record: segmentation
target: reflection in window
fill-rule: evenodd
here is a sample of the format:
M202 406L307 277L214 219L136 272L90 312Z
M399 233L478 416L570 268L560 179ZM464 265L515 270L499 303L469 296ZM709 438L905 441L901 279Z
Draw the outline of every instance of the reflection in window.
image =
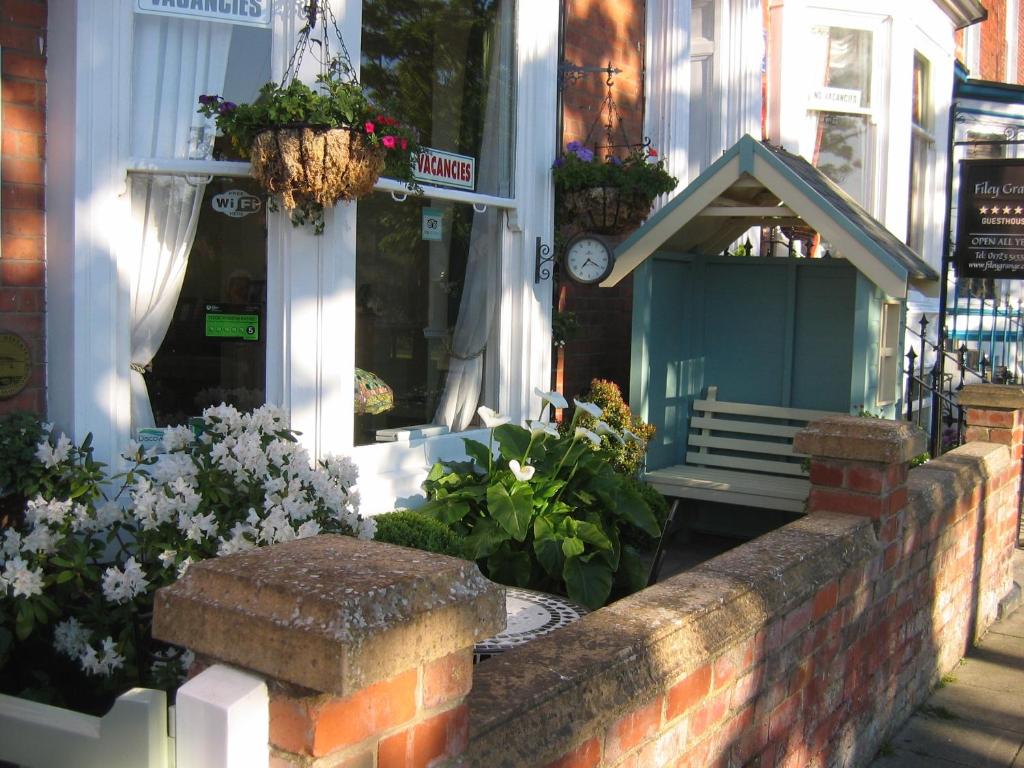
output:
M402 3L400 10L387 0L364 0L362 19L362 59L360 80L382 105L416 126L423 146L476 158L478 179L475 192L503 196L511 196L514 101L514 2L510 0L446 0Z
M154 302L154 307L167 308L166 333L145 377L156 426L167 426L186 422L189 417L200 415L205 407L226 402L246 411L265 403L266 331L266 219L263 197L254 182L248 180L217 178L207 185L201 197L193 243L189 249L179 296ZM169 177L152 177L154 182L167 181Z
M870 157L872 138L870 114L871 100L871 74L872 40L870 31L846 28L818 26L811 29L810 42L811 63L820 74L812 85L808 101L814 123L812 163L842 188L863 206L870 207Z
M367 373L375 377L368 385L372 388L383 382L391 391L394 403L382 403L365 395L357 399L354 442L358 445L376 442L378 430L429 424L443 410L451 419L435 419L449 427L464 428L481 400L480 392L486 389L484 367L497 294L500 212L492 209L478 214L471 205L409 198L401 204L380 193L359 201L357 232L356 311L356 363L361 386L367 386ZM462 389L470 393L475 387L476 395L459 398Z

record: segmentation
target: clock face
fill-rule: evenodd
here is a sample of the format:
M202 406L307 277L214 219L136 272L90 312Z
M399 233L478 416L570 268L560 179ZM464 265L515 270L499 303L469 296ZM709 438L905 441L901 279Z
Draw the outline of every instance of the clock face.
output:
M602 240L592 237L581 237L571 243L566 252L564 265L569 275L578 282L586 284L593 284L601 281L612 271L613 259L609 248Z

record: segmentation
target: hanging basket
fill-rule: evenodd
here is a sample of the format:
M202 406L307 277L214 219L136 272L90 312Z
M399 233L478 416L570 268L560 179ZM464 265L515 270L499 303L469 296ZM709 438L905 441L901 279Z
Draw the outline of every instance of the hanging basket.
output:
M326 208L341 200L354 200L369 194L382 173L385 161L383 148L374 146L363 136L353 130L345 128L327 129L303 126L278 128L265 131L257 135L250 149L252 175L270 193L279 195L285 208L291 210L304 204L313 203Z
M571 222L583 230L597 234L614 235L623 234L636 229L649 215L652 201L642 194L623 192L619 187L592 187L583 189L563 192L561 196L561 205L567 223Z

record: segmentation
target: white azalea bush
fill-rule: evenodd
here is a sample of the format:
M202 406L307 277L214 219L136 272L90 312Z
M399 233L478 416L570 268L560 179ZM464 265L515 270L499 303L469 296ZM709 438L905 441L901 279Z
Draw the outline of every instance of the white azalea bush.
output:
M661 532L659 522L633 476L615 469L610 453L601 446L603 434L618 444L639 438L617 431L602 420L602 409L593 403L576 401L573 419L562 433L550 423L538 420L521 427L483 406L478 412L490 433L488 445L464 437L469 462L443 461L434 465L424 485L429 501L418 511L432 515L464 537L468 556L477 561L484 573L500 583L565 594L593 609L606 603L614 588L624 594L646 586L648 571L635 538L655 541ZM559 392L536 392L545 403L564 409L568 404ZM581 425L584 416L594 421L593 430Z
M223 404L204 411L201 428L177 427L167 431L159 456L133 443L123 456L124 470L112 476L92 456L90 437L79 446L46 428L32 464L24 470L31 493L22 522L5 530L0 541L0 691L84 709L100 709L110 697L136 684L167 689L177 684L189 663L186 651L155 641L150 634L154 591L178 578L197 560L323 533L372 534L370 522L359 519L355 466L348 458L330 458L313 465L279 410L267 405L246 414Z

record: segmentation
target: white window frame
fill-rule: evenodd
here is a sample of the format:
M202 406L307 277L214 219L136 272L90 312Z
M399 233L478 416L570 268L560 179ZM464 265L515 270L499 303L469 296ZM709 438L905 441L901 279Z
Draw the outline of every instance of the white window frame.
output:
M880 320L878 373L876 397L876 406L889 405L897 401L900 387L901 371L899 354L900 340L900 328L902 317L902 305L898 302L885 302L881 303Z
M93 432L98 458L110 461L129 440L130 414L127 261L132 254L117 225L128 217L127 173L150 172L244 175L247 163L164 161L129 156L133 4L80 0L66 13L50 15L50 90L48 109L48 290L49 414L59 427L79 439ZM267 399L287 409L304 444L316 458L331 453L351 453L365 478L384 478L372 484L377 499L371 501L363 485L368 512L393 507L407 489L416 492L431 462L439 456L462 454L462 434L395 444L352 448L355 297L355 204L342 204L325 213L326 235L317 237L307 228L294 229L281 212L268 216ZM540 409L533 387L549 388L551 281L533 282L535 238L550 244L553 230L553 194L549 168L556 151L553 127L556 99L558 5L547 0L517 0L515 196L509 199L430 188L427 195L504 208L507 225L503 231L499 330L497 408L519 422ZM302 20L274 16L271 77L281 78ZM358 62L363 0L330 0L354 61ZM377 188L397 192L402 187L384 179Z

